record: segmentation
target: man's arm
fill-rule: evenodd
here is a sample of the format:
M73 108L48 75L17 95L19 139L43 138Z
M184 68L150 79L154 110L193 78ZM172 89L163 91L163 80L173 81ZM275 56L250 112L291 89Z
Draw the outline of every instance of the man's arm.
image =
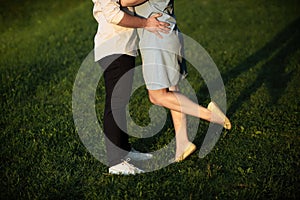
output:
M118 25L127 27L136 28L144 28L149 31L155 34L159 37L162 38L162 36L158 33L160 32L167 33L170 31L169 24L165 22L160 22L160 21L156 19L162 15L163 14L157 14L153 15L148 18L147 19L133 16L130 15L125 13L124 17L122 19L118 24ZM122 7L135 6L144 3L149 0L119 0L119 2Z
M130 14L125 13L123 17L119 23L118 24L118 25L131 28L144 28L149 31L155 34L157 37L162 38L163 38L160 32L168 34L170 30L169 26L171 26L168 23L157 20L157 18L161 16L163 14L155 14L151 16L148 18L142 18L134 16L128 15Z
M128 15L130 14L125 13L123 17L119 23L118 24L118 25L131 28L144 28L149 31L155 34L159 37L162 38L162 37L159 32L165 33L169 33L170 30L169 25L168 23L159 21L156 19L162 15L160 14L155 14L146 19L147 18L142 18L134 16Z
M99 14L102 13L107 21L107 22L121 26L131 28L144 28L149 31L155 33L158 37L162 37L161 36L158 32L168 33L170 29L168 28L169 24L164 22L161 22L155 18L160 17L160 14L154 15L148 18L143 18L135 16L133 16L121 10L121 5L118 3L114 1L110 0L95 0L94 2L94 6L93 13L94 17L99 21ZM140 1L144 1L142 0L137 0Z
M122 5L124 7L129 7L129 6L131 7L139 5L149 0L121 0L119 1L120 5Z

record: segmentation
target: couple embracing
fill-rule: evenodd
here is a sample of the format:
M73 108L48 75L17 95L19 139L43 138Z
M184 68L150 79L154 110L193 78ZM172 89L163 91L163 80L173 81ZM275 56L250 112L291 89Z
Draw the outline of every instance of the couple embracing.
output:
M186 76L186 69L181 56L183 55L180 33L176 24L174 13L174 0L93 0L94 5L93 14L98 23L98 29L94 39L95 61L99 63L104 70L104 76L106 96L104 115L104 128L107 156L109 167L109 173L114 174L132 174L141 173L144 171L129 163L130 159L138 160L151 159L152 154L139 152L133 149L128 140L126 124L126 106L129 101L131 92L133 76L133 69L135 66L135 58L137 55L137 47L139 47L142 59L143 75L150 101L154 104L170 109L175 131L176 141L176 152L173 161L178 162L182 161L196 150L196 146L188 140L186 115L191 115L198 118L221 125L226 129L230 129L231 125L230 121L218 107L215 102L211 102L206 108L194 102L179 92L178 82ZM126 74L126 78L122 78L122 84L117 84L121 77Z

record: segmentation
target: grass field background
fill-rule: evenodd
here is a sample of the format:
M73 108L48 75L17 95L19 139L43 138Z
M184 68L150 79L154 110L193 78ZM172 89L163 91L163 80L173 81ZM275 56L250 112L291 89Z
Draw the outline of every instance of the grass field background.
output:
M175 0L175 7L179 26L182 32L196 40L208 51L220 70L226 89L228 114L234 127L231 131L224 131L212 152L202 159L198 158L198 151L182 163L170 165L160 170L135 176L117 176L107 174L107 167L92 156L81 142L74 125L72 113L72 88L78 70L83 60L93 48L93 39L97 26L92 16L92 2L81 0L44 1L26 0L2 0L0 8L0 25L1 116L0 121L1 161L0 168L1 180L0 191L1 199L297 199L299 195L300 113L300 51L299 47L300 8L298 0L225 0L221 1L213 0ZM131 138L134 148L143 151L150 151L161 148L174 134L170 118L159 136L148 139ZM138 122L148 124L147 110L150 106L145 88L140 88L132 98L130 106L137 114L133 114ZM200 76L190 66L188 80L193 87L201 104L206 105L209 101L209 94ZM201 120L194 143L200 147L209 124ZM100 117L104 96L100 94L96 97Z

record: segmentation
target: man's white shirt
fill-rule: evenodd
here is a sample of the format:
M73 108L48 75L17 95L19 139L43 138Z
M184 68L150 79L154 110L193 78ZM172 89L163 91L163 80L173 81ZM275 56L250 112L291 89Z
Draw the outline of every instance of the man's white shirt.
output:
M93 17L97 20L98 24L97 32L94 38L94 48L95 62L106 56L117 54L125 54L133 56L137 56L137 36L135 28L128 28L117 25L122 19L125 13L125 12L132 15L134 14L134 10L132 7L122 8L121 7L118 0L92 0L94 4L93 11Z

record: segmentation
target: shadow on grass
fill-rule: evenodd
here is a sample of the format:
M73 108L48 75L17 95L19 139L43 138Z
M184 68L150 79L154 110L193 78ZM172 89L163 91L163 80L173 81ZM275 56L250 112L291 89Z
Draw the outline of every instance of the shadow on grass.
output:
M285 72L286 66L285 60L299 49L300 35L299 26L300 28L300 18L298 18L289 25L283 30L279 33L269 42L263 47L255 53L250 56L231 70L222 75L225 86L228 81L237 77L243 73L256 65L263 60L268 60L261 68L255 81L251 84L247 86L244 90L240 92L241 94L231 105L228 110L228 113L232 114L235 113L245 100L249 98L253 92L254 92L260 87L265 84L271 97L271 103L275 104L280 97L287 86L288 82L291 78L292 72Z
M233 68L222 75L225 86L229 81L238 77L263 61L265 61L259 70L257 76L253 82L248 84L242 91L239 91L240 95L236 97L234 101L230 105L227 111L228 116L232 116L239 109L244 102L264 84L269 92L270 98L270 106L277 104L292 77L293 70L288 71L286 68L288 66L287 59L288 58L299 49L300 37L300 17L290 24L283 30L280 32L270 41L260 49ZM194 142L197 144L201 144L206 136L204 133L199 136L197 136ZM208 91L205 85L198 90L201 91ZM200 97L200 102L204 102L206 97ZM216 143L217 138L212 138Z

